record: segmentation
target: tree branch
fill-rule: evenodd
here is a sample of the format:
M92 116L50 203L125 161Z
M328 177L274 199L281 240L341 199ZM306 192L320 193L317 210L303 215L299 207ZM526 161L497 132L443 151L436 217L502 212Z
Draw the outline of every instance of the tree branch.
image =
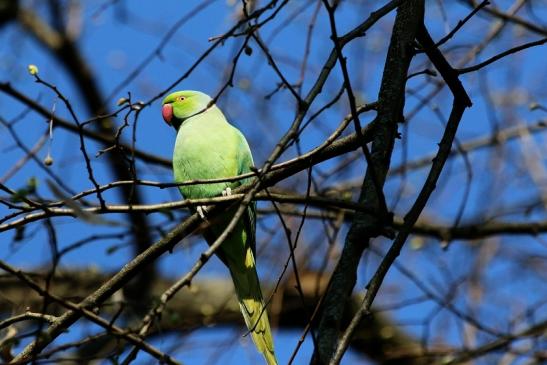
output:
M342 253L334 271L322 305L323 309L318 326L318 346L315 350L312 364L327 364L333 357L346 299L350 297L356 280L356 272L363 251L371 238L380 234L386 223L384 215L380 209L379 195L376 194L377 188L382 188L386 177L397 132L397 123L402 121L405 96L405 88L408 70L413 54L412 44L417 28L423 17L423 1L407 1L399 6L389 47L378 100L379 105L371 151L371 164L367 168L358 202L377 213L374 214L356 214L348 232Z

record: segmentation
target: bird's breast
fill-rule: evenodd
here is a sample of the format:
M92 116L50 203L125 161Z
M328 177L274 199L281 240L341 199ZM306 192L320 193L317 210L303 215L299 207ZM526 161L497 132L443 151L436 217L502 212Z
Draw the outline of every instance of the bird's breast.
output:
M214 131L206 132L189 129L190 130L180 130L177 136L173 158L173 166L175 182L182 182L192 180L204 180L215 179L233 176L237 174L230 167L232 163L230 162L234 157L230 147L226 146L225 139L220 135ZM202 198L220 195L224 189L231 184L223 182L221 183L188 185L179 187L182 193L186 198Z

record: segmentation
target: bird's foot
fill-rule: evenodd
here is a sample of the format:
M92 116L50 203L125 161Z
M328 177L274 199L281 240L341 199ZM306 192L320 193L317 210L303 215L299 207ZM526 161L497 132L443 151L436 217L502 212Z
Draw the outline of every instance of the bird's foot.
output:
M207 219L206 215L207 211L207 206L203 205L198 205L196 209L196 210L198 214L201 218L202 220L206 221Z
M200 216L202 220L207 221L207 215L208 207L204 205L198 205L196 208L196 210L199 216ZM222 195L223 197L227 197L232 195L232 191L230 187L228 187L222 191Z

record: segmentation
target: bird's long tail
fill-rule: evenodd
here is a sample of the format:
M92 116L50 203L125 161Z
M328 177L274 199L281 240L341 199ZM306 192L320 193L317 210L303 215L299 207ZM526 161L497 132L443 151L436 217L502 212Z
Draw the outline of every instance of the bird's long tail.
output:
M277 361L274 352L274 346L270 326L266 309L264 303L256 270L253 254L250 248L246 251L245 266L237 265L236 267L232 266L230 270L243 317L252 337L254 343L257 348L263 355L268 365L277 365Z

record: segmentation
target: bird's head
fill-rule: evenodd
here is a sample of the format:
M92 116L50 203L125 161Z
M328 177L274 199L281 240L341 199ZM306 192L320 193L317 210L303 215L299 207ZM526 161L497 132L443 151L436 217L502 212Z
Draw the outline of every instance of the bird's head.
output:
M178 129L185 120L195 115L204 111L211 106L212 98L202 92L189 90L182 91L179 91L172 93L165 97L162 103L162 114L163 118L167 124Z

